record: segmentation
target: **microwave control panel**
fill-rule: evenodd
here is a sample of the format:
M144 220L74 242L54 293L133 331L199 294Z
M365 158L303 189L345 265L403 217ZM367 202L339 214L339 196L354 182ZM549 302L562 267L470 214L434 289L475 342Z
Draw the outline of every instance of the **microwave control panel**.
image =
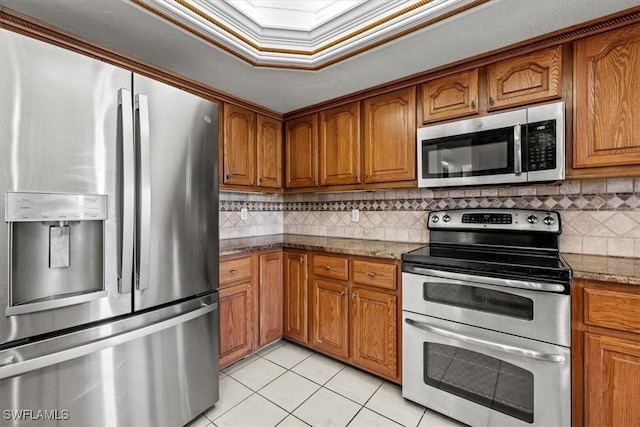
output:
M527 171L547 170L556 168L556 124L555 120L550 120L527 124L526 136L527 158L526 162L527 166Z

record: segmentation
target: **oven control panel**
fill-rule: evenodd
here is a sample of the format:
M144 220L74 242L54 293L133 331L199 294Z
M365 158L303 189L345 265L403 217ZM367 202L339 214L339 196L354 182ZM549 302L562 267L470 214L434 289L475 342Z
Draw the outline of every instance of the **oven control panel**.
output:
M452 230L479 230L490 229L519 231L517 230L557 233L561 231L560 217L558 212L552 211L521 209L455 209L451 210L434 211L429 214L427 225L429 229Z

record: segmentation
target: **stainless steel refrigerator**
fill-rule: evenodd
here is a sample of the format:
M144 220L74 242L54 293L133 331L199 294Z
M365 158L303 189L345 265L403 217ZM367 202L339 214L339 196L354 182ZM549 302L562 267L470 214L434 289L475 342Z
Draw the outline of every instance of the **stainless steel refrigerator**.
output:
M0 415L3 425L129 425L184 425L218 400L218 228L217 162L218 114L217 105L194 95L127 70L3 29L0 33L0 198L5 221L0 228Z

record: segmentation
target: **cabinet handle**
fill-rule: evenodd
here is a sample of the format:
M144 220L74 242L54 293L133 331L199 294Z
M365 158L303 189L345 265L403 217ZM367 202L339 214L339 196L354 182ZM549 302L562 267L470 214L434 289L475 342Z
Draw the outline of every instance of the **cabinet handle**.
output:
M494 101L492 97L489 97L489 103L492 107L494 105Z
M365 179L368 179L369 178L369 174L367 173L365 173Z
M227 182L230 178L230 174L227 174L225 178L225 179Z
M373 272L369 272L368 275L368 277L373 278L377 275Z
M238 271L236 269L232 269L231 271L230 269L230 273L234 275L237 274Z
M324 265L324 269L327 270L331 270L331 266L329 265Z
M259 178L258 181L259 184L263 183L262 182L262 178Z
M353 301L355 301L357 297L357 295L355 291L351 294L353 295L351 296Z
M305 260L304 261L304 257L300 257L299 260L300 263L303 264L304 264Z
M346 294L344 290L343 290L340 295L342 296L346 296L344 295Z
M471 103L471 108L475 109L476 108L476 104L475 100L472 100Z

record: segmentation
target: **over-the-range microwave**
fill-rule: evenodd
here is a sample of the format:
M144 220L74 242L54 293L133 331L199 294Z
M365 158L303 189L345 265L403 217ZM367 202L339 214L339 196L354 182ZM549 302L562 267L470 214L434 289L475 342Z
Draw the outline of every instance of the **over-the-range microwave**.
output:
M565 179L565 150L564 146L565 124L565 108L563 102L554 103L420 128L417 132L418 187L437 187L558 181Z

